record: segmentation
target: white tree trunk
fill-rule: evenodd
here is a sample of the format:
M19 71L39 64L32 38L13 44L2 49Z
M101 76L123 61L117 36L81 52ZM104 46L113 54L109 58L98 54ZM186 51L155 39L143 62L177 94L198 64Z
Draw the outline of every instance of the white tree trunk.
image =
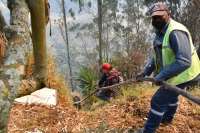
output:
M0 83L0 133L5 132L5 128L7 123L8 113L13 100L17 93L17 89L19 86L25 74L25 67L27 63L27 59L28 55L32 53L32 46L30 34L29 29L29 12L28 7L26 3L26 0L8 0L8 6L10 10L11 13L10 26L8 26L4 27L4 31L8 40L8 46L6 52L6 56L2 68L1 66Z

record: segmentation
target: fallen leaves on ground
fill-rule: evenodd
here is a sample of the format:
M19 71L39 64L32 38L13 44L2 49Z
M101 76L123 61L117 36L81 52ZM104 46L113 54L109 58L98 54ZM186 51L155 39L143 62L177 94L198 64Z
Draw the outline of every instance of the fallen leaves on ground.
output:
M8 130L9 133L22 133L26 131L30 131L39 130L46 133L67 133L74 132L72 133L85 132L91 132L89 131L98 132L110 132L108 131L122 132L129 128L135 129L143 126L146 117L148 113L150 101L152 94L148 94L137 98L133 97L129 97L124 100L117 99L108 104L93 111L79 111L71 106L70 105L66 105L60 102L57 106L52 108L43 106L29 105L21 105L17 104L13 105L10 115ZM182 97L180 99L180 105L178 111L174 120L172 124L168 125L163 125L159 128L158 133L200 133L200 107L199 107ZM101 127L106 128L101 130Z

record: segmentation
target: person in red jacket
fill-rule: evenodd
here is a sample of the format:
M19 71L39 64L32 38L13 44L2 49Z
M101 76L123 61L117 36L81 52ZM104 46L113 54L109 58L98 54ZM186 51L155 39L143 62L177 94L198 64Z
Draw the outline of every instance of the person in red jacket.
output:
M104 63L101 68L102 74L102 76L98 84L98 85L100 88L103 87L110 86L118 83L122 81L122 77L120 76L120 72L119 72L114 68L112 68L112 65L108 63ZM97 93L97 97L98 97L103 100L107 101L110 100L111 97L115 97L116 96L116 92L115 91L111 89L106 89L108 90L101 90Z

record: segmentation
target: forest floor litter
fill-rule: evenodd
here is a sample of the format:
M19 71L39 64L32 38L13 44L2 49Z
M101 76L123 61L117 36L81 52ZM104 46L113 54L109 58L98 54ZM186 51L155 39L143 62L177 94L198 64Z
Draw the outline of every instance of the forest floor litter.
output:
M128 129L136 129L142 127L146 119L150 105L150 100L152 95L154 91L150 93L145 93L138 97L130 96L123 99L116 99L100 107L98 107L92 111L85 111L81 110L79 111L70 104L63 100L64 98L60 97L59 102L57 106L51 107L35 105L28 105L14 104L11 110L10 115L8 127L8 133L19 133L26 132L32 133L36 132L47 133L68 133L95 132L99 133L103 132L112 133L126 133ZM160 133L200 133L200 106L196 105L182 97L180 97L180 101L178 111L172 124L168 125L161 125L157 132Z

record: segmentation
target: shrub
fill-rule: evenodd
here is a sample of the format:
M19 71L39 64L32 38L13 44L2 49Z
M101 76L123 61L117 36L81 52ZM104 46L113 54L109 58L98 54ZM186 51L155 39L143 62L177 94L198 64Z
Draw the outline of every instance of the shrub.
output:
M78 80L79 80L79 86L81 89L83 95L85 96L89 94L89 93L95 89L97 84L96 85L97 81L97 76L96 72L94 72L91 68L83 67L80 69Z

